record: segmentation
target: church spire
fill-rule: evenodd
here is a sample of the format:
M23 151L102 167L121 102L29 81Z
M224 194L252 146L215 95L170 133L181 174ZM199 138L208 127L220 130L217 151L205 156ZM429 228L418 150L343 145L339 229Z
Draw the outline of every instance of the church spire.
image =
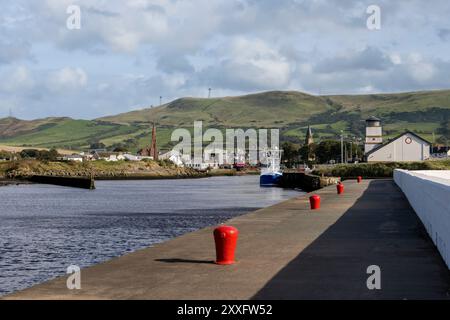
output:
M312 131L310 126L308 124L308 126L305 142L306 145L312 145L310 144L314 143Z

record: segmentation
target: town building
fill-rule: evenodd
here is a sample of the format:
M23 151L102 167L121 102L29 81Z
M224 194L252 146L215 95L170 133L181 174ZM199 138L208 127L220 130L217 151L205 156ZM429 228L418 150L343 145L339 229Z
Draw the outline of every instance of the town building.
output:
M59 157L56 158L57 161L66 161L83 162L84 160L84 159L82 155L74 154L72 155L66 155Z
M159 156L159 159L164 160L168 160L172 162L176 165L180 167L184 167L185 163L183 156L181 153L175 150L171 150Z
M413 132L409 131L406 131L398 136L383 143L381 120L374 117L369 117L366 121L365 158L367 162L386 162L409 161L422 161L430 158L430 153L431 143Z
M122 153L114 152L96 152L92 154L92 160L103 160L109 162L115 162L125 160L125 158L123 154Z
M123 154L124 157L126 161L140 161L142 160L141 157L131 154L125 153L127 154Z

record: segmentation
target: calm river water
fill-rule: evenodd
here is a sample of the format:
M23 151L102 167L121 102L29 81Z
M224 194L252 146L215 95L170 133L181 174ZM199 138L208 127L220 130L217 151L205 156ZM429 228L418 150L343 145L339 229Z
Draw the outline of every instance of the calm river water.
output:
M298 191L275 188L259 188L258 176L244 176L240 177L216 177L201 179L169 180L109 181L97 181L95 191L46 185L25 185L0 187L0 295L31 286L65 273L67 267L72 264L84 267L146 247L203 227L220 223L232 217L277 203L300 194Z

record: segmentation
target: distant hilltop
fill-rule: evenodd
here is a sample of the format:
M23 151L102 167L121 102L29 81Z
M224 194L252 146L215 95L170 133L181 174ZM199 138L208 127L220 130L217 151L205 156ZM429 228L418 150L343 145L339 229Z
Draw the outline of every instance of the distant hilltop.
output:
M82 150L93 144L100 144L109 147L123 146L133 151L148 146L152 122L157 123L158 141L161 148L170 148L170 134L174 128L191 128L195 120L202 120L205 127L226 128L280 128L281 140L301 143L304 139L307 126L310 125L314 133L314 139L337 138L343 129L345 134L364 137L364 119L371 115L381 118L384 124L384 133L387 138L395 136L407 129L416 132L429 141L445 143L445 139L450 137L450 90L438 90L416 92L385 94L341 95L317 96L295 91L272 91L233 97L207 98L181 98L158 107L144 109L91 120L78 120L65 117L59 118L53 117L28 121L17 119L11 117L0 119L0 144L14 146L50 147Z

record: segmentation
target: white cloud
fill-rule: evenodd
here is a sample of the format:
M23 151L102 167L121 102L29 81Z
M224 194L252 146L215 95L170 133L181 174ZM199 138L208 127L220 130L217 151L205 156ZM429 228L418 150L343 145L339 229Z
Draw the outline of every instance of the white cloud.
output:
M334 93L387 92L450 88L450 64L448 38L450 7L448 1L436 0L427 7L420 0L400 1L378 0L382 13L382 29L374 33L366 29L366 7L374 1L364 0L353 1L331 0L310 1L302 0L207 0L185 1L163 0L48 0L39 1L19 0L3 0L0 16L0 77L0 98L23 110L22 117L43 116L55 114L94 117L128 110L130 106L157 104L161 94L165 101L183 96L207 96L207 87L212 87L214 96L221 94L231 95L271 89L297 89L317 93ZM66 7L71 4L81 5L81 30L67 30L66 25ZM72 108L67 96L76 102L77 109Z
M211 66L206 68L199 74L199 81L205 85L211 84L217 86L222 84L226 88L238 90L259 90L273 88L282 88L289 85L292 67L288 59L272 46L259 39L250 39L242 37L236 37L224 46L219 46L216 50L224 57Z
M338 54L331 58L327 58L317 64L315 71L322 73L344 72L348 71L367 70L385 70L391 67L391 61L387 55L380 49L372 47L367 47L362 50L348 50L348 52Z
M389 56L391 62L395 65L403 64L402 63L402 59L401 55L400 55L396 53L391 53Z
M436 73L436 69L433 63L425 60L420 54L416 53L411 53L407 58L407 63L409 73L416 81L420 82L424 82L432 80Z
M28 68L24 66L19 66L12 69L8 70L4 72L0 75L2 79L0 86L0 90L13 93L18 92L25 90L28 90L34 87L35 82Z
M83 87L87 84L88 78L87 74L83 69L79 68L73 68L67 67L50 73L48 81L48 85L49 89L54 90L74 89L78 88Z

